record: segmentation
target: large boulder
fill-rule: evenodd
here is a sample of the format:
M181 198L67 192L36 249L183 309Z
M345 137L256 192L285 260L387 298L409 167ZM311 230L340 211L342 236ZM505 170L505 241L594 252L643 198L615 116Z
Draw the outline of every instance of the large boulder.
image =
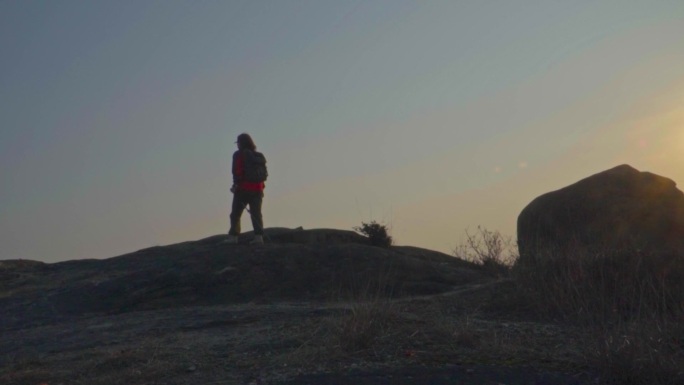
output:
M519 215L517 225L518 240L521 262L525 262L529 256L539 252L627 251L636 249L648 252L676 252L684 249L684 195L672 180L649 172L641 172L628 165L622 165L588 177L561 189L541 195L526 206Z

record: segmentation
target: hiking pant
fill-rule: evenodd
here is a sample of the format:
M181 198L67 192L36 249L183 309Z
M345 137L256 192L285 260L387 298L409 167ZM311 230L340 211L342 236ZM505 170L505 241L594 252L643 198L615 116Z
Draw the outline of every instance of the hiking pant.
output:
M240 222L243 211L249 204L249 209L252 223L255 235L263 235L262 203L264 195L263 191L242 191L238 190L233 194L232 209L230 216L230 221L231 225L228 235L239 235L241 231L241 227Z

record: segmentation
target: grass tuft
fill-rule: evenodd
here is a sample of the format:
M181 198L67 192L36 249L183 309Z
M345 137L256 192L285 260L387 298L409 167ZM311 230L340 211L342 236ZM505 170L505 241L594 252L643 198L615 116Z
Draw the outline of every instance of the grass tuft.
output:
M513 275L519 286L540 313L570 323L583 326L597 335L597 346L588 349L586 356L600 372L603 378L621 384L638 384L667 385L684 383L684 326L684 256L679 254L667 254L649 253L637 250L613 251L609 250L590 252L579 249L569 251L549 250L526 256L513 268Z

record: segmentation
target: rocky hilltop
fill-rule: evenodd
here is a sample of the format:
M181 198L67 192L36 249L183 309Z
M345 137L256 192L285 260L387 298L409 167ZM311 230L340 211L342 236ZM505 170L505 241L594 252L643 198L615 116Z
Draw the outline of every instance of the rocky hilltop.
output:
M351 231L318 229L308 230L269 229L266 234L269 244L262 247L225 244L226 235L218 235L196 241L149 248L117 257L101 260L76 260L52 264L29 261L0 261L0 289L3 293L0 303L4 311L0 319L0 327L8 328L23 327L90 314L118 314L133 311L198 306L250 303L270 303L280 301L323 301L338 300L369 284L382 284L387 294L396 298L412 295L444 293L457 286L481 280L482 276L473 270L470 264L438 252L410 247L379 248L368 245L367 239ZM249 233L242 238L250 239Z
M444 383L460 376L475 381L496 381L514 384L548 380L555 384L580 384L578 378L558 373L555 365L529 366L537 362L549 361L549 356L564 355L563 366L573 354L571 346L539 353L534 342L513 343L523 335L547 335L550 340L566 338L566 333L556 333L552 326L519 321L524 310L505 305L507 281L492 277L473 264L438 252L409 246L372 247L365 237L350 231L327 229L267 229L265 246L247 246L250 234L242 235L243 244L228 245L224 234L200 240L150 248L103 260L76 260L50 264L24 260L0 261L0 383L5 384L348 384L383 384ZM508 324L495 321L505 313L514 318ZM391 378L415 378L397 383ZM498 290L498 302L489 301Z

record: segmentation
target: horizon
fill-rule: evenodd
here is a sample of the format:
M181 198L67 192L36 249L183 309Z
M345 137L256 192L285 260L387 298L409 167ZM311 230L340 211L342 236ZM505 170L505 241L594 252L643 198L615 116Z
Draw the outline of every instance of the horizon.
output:
M0 212L0 259L28 259L46 262L113 257L149 247L200 239L228 232L231 195L230 161L237 135L248 132L269 161L263 211L265 227L350 229L372 220L388 225L397 244L415 246L448 253L463 241L464 230L481 226L514 238L517 215L532 199L623 163L684 184L684 2L626 0L582 1L565 3L421 2L384 1L277 1L185 2L181 1L61 2L20 1L0 3ZM242 216L243 233L252 230L248 214Z

